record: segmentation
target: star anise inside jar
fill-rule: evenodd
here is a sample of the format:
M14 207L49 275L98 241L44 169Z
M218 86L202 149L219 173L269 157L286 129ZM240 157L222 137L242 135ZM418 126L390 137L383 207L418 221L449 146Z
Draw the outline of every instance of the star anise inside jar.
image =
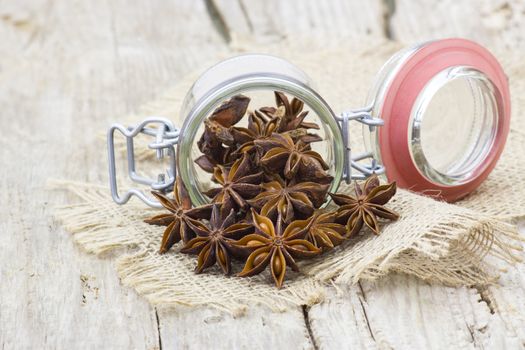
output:
M255 172L252 166L249 156L245 154L241 159L236 160L230 168L219 165L215 167L213 175L215 179L222 187L210 189L205 194L211 198L214 203L222 203L222 210L229 212L233 208L247 209L247 200L257 195L261 190L260 184L263 176L263 171Z
M289 135L274 133L271 138L255 141L256 145L262 149L265 153L260 162L266 168L268 172L282 172L285 178L289 179L298 178L302 180L314 180L324 182L333 180L332 178L326 171L329 167L318 152L312 151L310 145L300 140L295 142Z
M202 154L195 160L196 164L211 176L212 188L205 193L213 204L194 208L180 179L176 182L173 200L160 193L154 194L169 212L147 220L151 224L166 226L160 252L164 253L180 240L185 243L180 252L197 255L196 273L202 273L217 264L226 275L237 268L241 277L256 275L268 268L276 286L282 288L288 267L295 271L299 270L299 260L312 257L332 250L366 226L375 233L379 233L378 218L395 220L399 215L384 206L396 192L396 183L381 185L377 176L372 176L363 184L355 184L355 194L329 194L339 207L335 212L323 209L333 178L330 173L330 165L312 147L313 143L324 139L314 131L320 127L307 119L311 114L299 98L290 99L282 92L274 92L275 106L263 106L249 111L250 97L237 95L220 105L204 122L204 131L197 144ZM232 262L233 258L242 260L243 268ZM247 119L247 127L242 124L243 118Z
M285 222L289 223L295 218L306 218L313 214L315 210L323 204L329 185L327 184L319 184L312 182L305 182L295 183L292 181L287 181L283 180L279 177L275 177L275 180L261 185L263 191L253 199L248 201L251 206L259 210L261 214L273 218L274 221L279 213Z

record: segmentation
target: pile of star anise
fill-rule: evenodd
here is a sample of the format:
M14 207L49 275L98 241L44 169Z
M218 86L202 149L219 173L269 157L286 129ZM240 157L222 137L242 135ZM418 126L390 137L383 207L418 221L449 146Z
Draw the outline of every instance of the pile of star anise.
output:
M235 96L221 105L205 120L205 130L197 144L202 154L195 162L204 170L211 174L212 181L218 185L205 193L210 198L211 204L193 207L182 181L178 178L175 185L173 199L155 191L155 196L169 212L146 220L150 224L166 226L159 253L166 253L176 242L183 241L182 253L198 255L196 272L199 273L216 264L228 275L232 269L232 258L244 262L244 267L237 276L253 276L269 267L277 287L281 287L288 267L297 272L296 260L313 257L335 247L356 234L365 226L379 234L378 218L396 220L398 215L384 206L396 192L396 183L380 185L378 177L374 175L361 185L355 184L355 195L329 194L339 207L335 212L319 209L327 199L327 192L333 179L328 173L329 167L318 153L312 150L311 144L323 140L320 136L310 131L320 128L317 124L305 121L308 111L303 111L304 103L295 97L290 101L284 93L275 92L276 107L264 107L247 113L250 98L242 95ZM235 126L246 114L248 119L247 127Z

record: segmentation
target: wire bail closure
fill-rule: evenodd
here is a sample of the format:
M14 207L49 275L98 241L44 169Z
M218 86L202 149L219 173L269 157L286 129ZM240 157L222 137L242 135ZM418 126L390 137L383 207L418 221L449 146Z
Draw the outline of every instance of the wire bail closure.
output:
M126 137L126 148L129 178L135 183L147 185L153 190L165 193L173 190L176 176L176 159L175 146L179 141L180 129L176 128L170 120L162 117L150 117L145 119L139 124L135 126L126 127L121 124L113 124L109 129L107 135L109 174L109 179L112 197L115 202L121 205L127 203L132 196L136 196L146 204L155 208L162 208L161 204L156 199L146 196L140 189L132 188L122 195L119 194L116 175L115 154L115 148L114 139L116 130ZM366 107L361 109L346 111L335 117L340 126L344 150L343 179L347 184L354 180L363 180L374 174L379 175L385 173L385 168L378 163L371 152L367 152L352 156L350 144L349 123L353 120L368 126L372 130L383 125L382 119L372 117L371 113L372 107ZM156 156L160 161L165 156L169 156L169 167L166 172L158 175L156 180L141 176L137 173L133 139L140 133L154 138L154 141L148 144L148 148L156 151Z
M352 154L350 145L349 126L349 121L356 121L369 127L371 132L384 124L383 120L379 118L375 118L371 116L372 106L364 107L364 108L342 112L336 119L340 125L345 152L344 157L343 174L343 178L348 185L353 180L362 180L367 178L373 174L384 174L385 170L384 166L379 164L371 152L362 153L352 157ZM355 175L352 169L357 170Z
M126 127L120 124L113 124L109 129L107 135L108 158L109 172L109 179L112 197L117 204L125 204L132 196L136 196L149 206L156 208L162 208L161 204L155 199L147 196L140 190L135 188L131 188L121 196L119 194L116 175L115 154L115 146L114 141L115 131L118 131L126 137L126 148L129 178L136 183L150 186L152 190L160 191L166 193L172 190L175 182L176 174L176 155L174 145L178 143L180 130L174 126L170 120L162 117L150 117L145 119L139 124L133 127ZM156 151L156 158L160 160L167 156L169 157L169 166L165 173L158 174L157 179L152 179L137 174L133 139L139 134L143 134L154 138L154 141L148 144L148 148ZM157 124L157 128L152 126Z

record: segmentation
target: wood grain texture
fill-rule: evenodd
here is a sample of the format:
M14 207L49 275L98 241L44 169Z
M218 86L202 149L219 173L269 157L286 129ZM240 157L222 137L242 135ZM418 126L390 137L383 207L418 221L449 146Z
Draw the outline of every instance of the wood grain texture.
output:
M523 50L523 10L520 1L485 1L478 7L467 1L444 1L435 5L429 1L273 1L191 0L138 2L118 1L25 1L0 2L0 119L4 133L0 141L0 207L0 344L2 349L109 348L115 349L208 348L372 349L377 348L525 348L525 269L518 265L502 277L502 285L484 289L431 286L406 276L391 276L375 284L364 283L330 296L327 302L308 309L273 314L254 306L245 317L234 317L209 308L166 310L153 308L131 290L121 286L113 268L114 256L94 257L79 250L68 235L49 218L53 206L73 201L62 193L44 190L47 178L66 178L83 181L105 181L106 162L80 150L93 146L93 137L116 119L136 111L142 104L155 98L189 72L228 53L236 42L249 41L264 43L296 38L325 41L328 46L342 39L360 43L364 40L380 40L390 36L408 42L453 35L468 36L492 47L504 46Z
M1 121L4 134L0 141L0 159L2 164L0 226L0 345L1 349L58 348L79 348L150 349L160 347L155 310L131 290L122 288L114 269L112 256L101 259L86 254L74 246L70 236L49 219L53 207L76 199L65 197L63 193L45 191L47 178L68 178L86 181L106 181L106 160L96 158L81 150L93 146L93 138L118 116L126 115L162 92L191 70L225 49L223 41L212 28L204 4L191 1L170 5L160 1L128 6L127 2L34 2L26 1L0 5L0 30L1 44L0 83ZM187 27L196 20L187 14L200 18L200 27L190 34ZM155 21L167 24L155 27Z
M300 1L281 1L277 0L257 1L241 0L237 1L225 0L212 0L222 16L224 23L232 38L241 41L264 43L286 39L311 40L321 42L329 46L344 40L351 42L361 43L367 40L376 40L384 37L385 26L384 15L385 8L382 0L371 0L366 2L337 0L319 1L314 0Z
M168 349L277 349L282 348L305 349L315 349L307 329L301 309L292 310L282 313L270 313L265 309L255 307L248 310L246 314L237 317L209 308L186 308L182 307L176 310L159 310L160 332L163 348Z
M506 297L492 295L491 287L485 291L472 288L450 288L428 284L409 276L393 275L374 283L362 282L357 286L349 288L331 297L329 302L314 306L310 309L309 316L313 332L321 348L332 349L374 348L401 349L517 349L524 346L522 332L524 323L517 308L521 308L522 291L516 291L512 285L504 284L496 290L508 292ZM514 273L514 278L520 277Z
M388 26L393 38L402 42L411 43L449 37L462 37L474 40L493 49L508 49L525 51L525 30L524 26L525 14L525 2L518 0L483 0L479 1L459 0L444 0L439 2L427 0L422 1L400 0L395 0Z

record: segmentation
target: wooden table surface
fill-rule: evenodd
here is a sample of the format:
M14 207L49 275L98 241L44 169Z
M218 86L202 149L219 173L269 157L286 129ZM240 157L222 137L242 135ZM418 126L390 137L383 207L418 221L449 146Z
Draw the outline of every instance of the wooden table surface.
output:
M425 283L408 276L391 276L374 283L363 282L330 297L328 302L308 308L299 308L283 313L270 313L262 307L253 307L246 316L237 318L210 308L180 308L174 312L151 306L132 290L121 286L113 266L115 258L110 255L99 258L82 252L50 217L53 206L71 201L64 193L46 191L46 182L50 177L99 182L106 177L106 160L87 155L73 162L68 155L92 144L93 137L117 118L131 113L175 84L188 72L231 51L231 43L246 40L270 45L285 38L308 37L329 42L343 39L349 42L387 38L407 43L447 36L461 36L474 39L492 48L509 48L525 53L525 5L523 1L487 1L449 0L440 2L399 0L342 1L155 0L151 1L15 0L0 2L0 116L2 123L0 197L0 343L2 349L162 349L180 348L203 349L229 348L344 349L375 348L414 349L525 348L525 269L523 265L511 268L501 279L501 285L487 288L450 288Z

